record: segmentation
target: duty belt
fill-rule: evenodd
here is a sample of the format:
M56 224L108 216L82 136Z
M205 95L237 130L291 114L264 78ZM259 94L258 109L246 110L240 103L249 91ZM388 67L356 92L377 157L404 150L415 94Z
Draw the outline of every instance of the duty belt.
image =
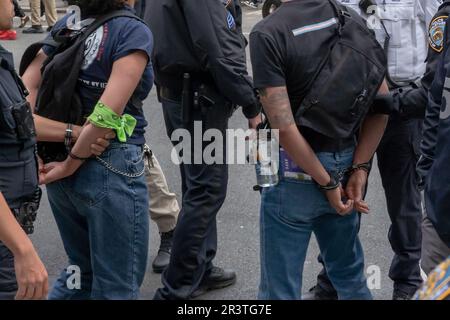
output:
M34 223L36 219L37 213L39 206L42 194L42 190L38 187L35 193L32 198L22 203L18 209L12 209L12 211L19 224L20 224L26 234L32 234L34 231Z

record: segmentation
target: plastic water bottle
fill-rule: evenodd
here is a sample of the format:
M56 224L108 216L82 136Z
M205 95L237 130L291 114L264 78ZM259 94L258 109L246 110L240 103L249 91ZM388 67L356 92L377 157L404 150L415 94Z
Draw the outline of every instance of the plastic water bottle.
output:
M279 166L279 144L269 129L259 129L257 132L256 138L253 143L254 143L253 148L255 148L256 159L255 167L256 171L257 185L262 188L272 187L278 184L279 180L278 172Z

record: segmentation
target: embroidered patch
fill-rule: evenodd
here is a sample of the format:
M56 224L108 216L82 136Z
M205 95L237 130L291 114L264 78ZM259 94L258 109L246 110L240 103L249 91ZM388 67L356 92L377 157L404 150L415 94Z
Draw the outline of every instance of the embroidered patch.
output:
M234 29L236 25L235 22L235 20L232 14L228 11L227 12L227 23L230 30Z
M448 17L449 16L440 16L432 20L429 27L429 35L428 33L429 43L430 47L435 51L440 53L443 49L445 23Z

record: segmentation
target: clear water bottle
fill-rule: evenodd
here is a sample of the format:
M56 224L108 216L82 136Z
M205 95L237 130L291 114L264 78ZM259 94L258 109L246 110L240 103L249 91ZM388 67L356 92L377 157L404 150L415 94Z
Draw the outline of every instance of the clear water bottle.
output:
M257 130L256 139L253 139L253 145L257 184L261 188L271 187L277 185L279 181L278 171L279 169L279 144L277 139L273 135L270 129L261 128Z

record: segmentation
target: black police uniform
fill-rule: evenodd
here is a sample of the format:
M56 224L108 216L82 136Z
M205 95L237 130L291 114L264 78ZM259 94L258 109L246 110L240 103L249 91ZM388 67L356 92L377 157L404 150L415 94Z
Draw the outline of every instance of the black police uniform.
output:
M16 215L22 225L26 224L28 234L32 232L31 221L36 211L40 191L38 187L37 163L35 155L35 133L31 110L25 100L26 90L15 73L12 54L6 50L0 44L0 166L0 190L4 196L10 208ZM17 286L14 268L14 259L10 250L0 242L0 299L13 299L17 290Z
M246 41L241 31L241 10L238 0L154 0L147 3L146 20L154 33L155 43L153 62L158 92L162 102L167 131L169 138L176 129L186 128L194 138L194 121L202 121L202 133L208 129L218 129L224 137L229 118L234 110L234 105L244 106L243 111L247 118L256 117L260 112L251 81L247 75L245 49ZM216 164L208 165L202 161L198 164L189 164L183 163L180 167L182 179L183 202L177 226L175 230L171 261L162 278L164 288L159 290L155 297L169 299L188 299L213 269L212 261L216 255L217 241L216 216L226 197L228 173L226 164ZM191 152L193 158L203 155L202 150L196 149ZM183 81L185 73L189 73L190 81ZM223 156L225 156L225 140L224 142ZM198 98L192 98L196 91Z
M421 145L422 154L417 167L418 173L421 178L421 187L425 189L425 201L426 214L423 221L422 230L423 236L421 265L423 270L428 274L441 262L450 255L450 217L447 203L448 189L448 175L446 171L448 148L448 139L445 131L448 126L448 119L439 115L446 110L443 96L447 90L446 77L448 77L448 50L450 46L450 32L448 28L450 11L450 0L446 0L440 8L433 21L437 21L430 28L430 50L442 52L442 59L439 60L441 64L437 65L436 77L430 90L429 101L424 122L423 137ZM438 42L431 36L439 34ZM445 34L444 38L439 37Z

